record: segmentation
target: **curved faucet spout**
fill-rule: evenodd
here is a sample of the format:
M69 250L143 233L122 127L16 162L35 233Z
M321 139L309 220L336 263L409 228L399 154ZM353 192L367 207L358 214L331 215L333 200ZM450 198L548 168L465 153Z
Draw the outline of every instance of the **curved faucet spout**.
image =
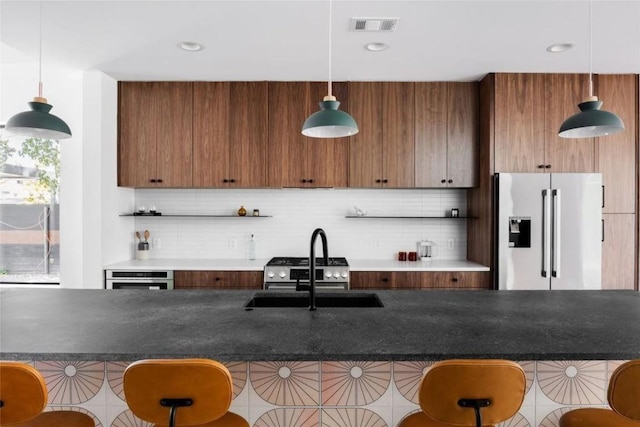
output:
M310 242L309 276L309 310L312 311L316 310L315 299L316 266L315 249L315 245L318 235L320 235L323 247L323 255L324 267L328 266L328 247L326 234L322 228L318 228L313 231Z

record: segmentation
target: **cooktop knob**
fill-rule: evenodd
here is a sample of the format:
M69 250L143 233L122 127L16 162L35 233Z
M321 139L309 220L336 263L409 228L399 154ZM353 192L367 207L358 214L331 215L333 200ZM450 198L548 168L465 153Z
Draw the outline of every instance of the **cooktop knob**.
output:
M270 278L274 278L275 276L275 272L271 271L268 271L267 276Z
M285 271L281 271L279 274L279 277L284 279L286 277L286 273Z
M347 278L348 274L347 271L343 271L341 274L341 275L343 278Z
M328 270L325 274L326 279L327 278L331 278L332 277L332 273L329 271Z
M335 271L334 276L336 279L340 278L340 272L336 272Z

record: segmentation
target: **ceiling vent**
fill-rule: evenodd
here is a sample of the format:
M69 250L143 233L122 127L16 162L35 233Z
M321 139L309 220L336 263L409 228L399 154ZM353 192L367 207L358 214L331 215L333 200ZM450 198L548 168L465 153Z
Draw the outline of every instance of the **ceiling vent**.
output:
M375 32L393 32L397 26L398 18L351 18L350 29L351 31L362 32L360 31Z

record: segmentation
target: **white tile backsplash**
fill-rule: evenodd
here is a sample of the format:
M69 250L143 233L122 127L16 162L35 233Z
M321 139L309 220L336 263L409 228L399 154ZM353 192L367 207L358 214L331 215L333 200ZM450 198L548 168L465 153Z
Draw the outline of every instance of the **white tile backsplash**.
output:
M157 189L139 189L135 191L136 206L154 206L164 214L235 215L242 204L250 217L254 208L260 210L261 218L206 218L134 217L135 230L151 230L151 241L159 237L160 247L152 247L151 258L214 258L229 259L246 258L250 234L255 234L257 259L275 256L308 256L310 235L317 226L322 228L327 232L330 256L343 256L354 259L393 259L398 251L414 251L418 240L426 238L440 244L440 259L466 259L466 219L409 219L377 218L351 219L344 216L355 214L354 205L365 210L368 216L443 216L453 208L459 208L461 217L466 215L466 190L448 189L375 190L371 189L210 189L197 190ZM454 239L454 249L447 249L448 239ZM230 243L234 238L237 243L235 249Z

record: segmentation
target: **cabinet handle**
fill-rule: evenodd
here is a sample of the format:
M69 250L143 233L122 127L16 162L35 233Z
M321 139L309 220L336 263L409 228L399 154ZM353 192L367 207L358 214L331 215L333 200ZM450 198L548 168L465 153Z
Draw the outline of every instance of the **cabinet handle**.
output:
M552 167L550 166L552 165L549 164L545 165L546 170L547 169L550 169Z
M218 281L222 280L219 278L221 277L217 277L213 280Z
M388 183L388 179L383 179L382 183L383 182L384 183Z
M449 178L448 183L453 183L453 181L454 180L450 179Z
M301 181L302 183L306 183L308 181L306 179L302 179Z
M443 179L442 178L441 183L445 184L443 183L446 183L446 181L447 180Z
M390 280L386 277L385 277L380 280L383 282L387 282Z
M457 277L453 277L452 280L452 282L458 282L458 278Z
M376 183L380 183L383 181L380 179L376 179L375 181Z
M155 182L161 183L164 181L161 179L157 179L157 181Z
M601 242L604 242L605 240L605 221L603 218L601 221L601 228L602 226L601 232Z
M234 183L237 181L234 179L230 179L230 181L228 182Z
M539 164L537 167L540 169L544 169L545 167L545 165L543 164Z
M310 179L306 182L311 183L315 182L314 181L313 179Z
M223 183L227 183L230 181L227 179L223 179Z
M606 186L602 185L602 208L605 208L605 187Z
M150 182L154 183L158 181L155 179L150 179Z

